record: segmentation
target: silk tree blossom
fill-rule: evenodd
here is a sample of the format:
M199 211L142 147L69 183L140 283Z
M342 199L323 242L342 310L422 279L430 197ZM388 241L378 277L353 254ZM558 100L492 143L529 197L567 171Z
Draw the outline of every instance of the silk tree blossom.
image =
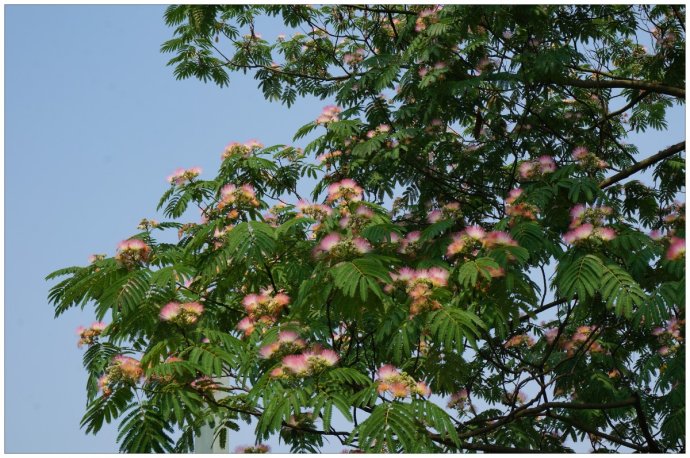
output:
M553 158L547 155L543 155L535 160L522 162L518 168L521 178L526 179L535 179L547 174L554 172L556 169L556 164Z
M402 253L407 253L414 252L419 247L419 243L421 236L421 231L411 231L401 240L399 249L398 251Z
M244 333L245 337L251 335L255 329L256 322L250 317L246 317L240 320L236 326L236 328Z
M320 116L316 120L316 124L325 124L339 120L339 113L343 110L337 106L331 105L327 105L329 106L324 107Z
M81 326L77 327L77 333L79 336L78 347L80 348L84 345L91 345L97 342L97 337L100 336L107 326L107 324L103 322L95 322L88 328Z
M159 316L162 321L171 322L182 325L190 325L195 323L204 311L204 307L200 304L196 302L182 303L182 304L175 302L170 302L161 309Z
M296 206L300 213L297 214L297 217L311 217L318 220L322 220L329 216L331 216L333 212L333 209L327 205L310 203L303 200L299 200Z
M574 148L572 154L573 159L577 161L579 165L586 169L591 170L603 169L607 168L609 164L605 161L602 160L594 154L589 152L587 148L583 146L579 146Z
M616 232L613 228L604 226L605 218L612 214L612 209L607 206L586 208L583 204L579 204L572 208L570 212L571 218L570 231L563 235L564 241L569 244L577 244L584 241L595 240L606 242L613 240L616 236Z
M519 188L514 188L509 192L509 196L505 199L506 205L506 215L513 217L520 217L531 220L536 220L536 215L538 212L538 208L534 205L524 202L515 202L523 195L523 190Z
M526 334L521 334L511 337L504 345L505 348L510 348L523 345L530 347L534 346L536 342L535 342L534 338Z
M383 365L377 372L377 391L382 394L388 393L397 398L406 398L411 394L415 394L424 397L430 397L431 391L425 381L417 381L405 372L399 370L391 365Z
M685 255L685 238L673 237L672 236L670 245L668 250L666 254L666 259L673 261L684 259Z
M325 236L315 247L313 253L316 257L324 255L335 259L339 259L347 257L356 256L369 252L372 248L368 241L360 237L348 238L344 238L339 234L334 232Z
M398 273L392 272L390 275L394 282L399 284L404 285L406 292L411 299L410 310L410 316L414 316L426 311L437 310L441 308L441 304L433 297L434 288L442 287L446 287L449 271L439 267L431 267L433 268L416 270L408 268L401 268Z
M117 251L115 259L126 267L130 268L140 264L140 263L148 261L151 253L151 249L144 241L137 239L130 239L120 242L118 245Z
M277 354L293 353L301 350L306 347L306 342L302 339L301 339L297 333L290 331L281 331L278 336L278 340L262 347L259 351L260 356L265 359L271 358Z
M217 390L220 386L220 384L212 379L211 377L207 376L202 376L190 382L190 387L196 390L201 391L208 391Z
M299 354L294 354L283 357L281 368L276 368L271 372L271 376L276 378L285 377L305 377L313 375L337 364L340 358L335 351L328 349L323 349L320 345L315 345L312 349Z
M194 178L198 176L202 173L202 169L199 167L194 167L189 169L177 168L172 174L167 177L167 181L172 184L179 186L191 181Z
M552 344L558 335L559 331L559 327L553 327L546 329L544 332L544 336L549 344Z
M220 193L220 201L217 207L221 210L229 205L233 205L237 207L243 207L247 206L254 207L258 207L260 204L257 198L253 186L249 184L244 184L238 187L234 184L230 183L222 187Z
M107 374L104 374L100 377L99 377L97 382L99 390L101 390L103 394L103 397L106 398L112 394L112 388L110 387L111 381Z
M463 388L460 390L452 394L450 399L447 405L448 408L457 408L458 410L462 410L469 398L469 394L467 388Z
M135 383L144 375L139 361L130 357L122 355L117 355L112 360L106 371L108 379L113 383L121 381L127 383Z
M333 202L339 200L346 202L354 202L361 201L363 192L363 190L353 179L346 178L338 182L333 183L328 186L328 193L327 202Z
M290 303L290 299L288 295L280 291L275 293L270 289L264 289L258 294L249 294L243 298L243 305L248 314L248 318L252 321L258 321L269 324L275 321L283 309ZM245 322L242 326L249 326L249 323Z
M235 448L234 453L239 454L264 454L270 452L270 446L263 444L257 444L252 446L239 446Z

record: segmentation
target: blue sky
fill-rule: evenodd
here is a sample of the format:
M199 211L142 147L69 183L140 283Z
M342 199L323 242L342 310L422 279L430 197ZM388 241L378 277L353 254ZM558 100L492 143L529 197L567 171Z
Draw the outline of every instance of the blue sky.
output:
M176 81L158 48L172 33L162 22L163 6L5 6L5 420L5 452L117 452L115 426L105 427L98 436L87 436L78 428L85 404L85 376L74 328L94 321L90 311L71 310L56 321L46 298L50 284L43 281L46 274L61 267L86 264L90 253L113 253L118 242L133 233L141 217L154 217L158 197L168 186L164 178L177 167L201 166L209 177L217 169L222 148L229 142L258 139L267 145L288 142L298 128L316 117L327 102L302 98L291 108L265 101L251 76L233 75L229 90L192 80ZM652 134L637 143L645 156L683 138L684 111L678 107L669 118L672 134ZM286 30L266 20L256 30L269 40ZM239 437L231 436L231 447L254 442L249 434Z
M87 264L90 253L113 253L118 242L136 232L136 226L143 217L154 217L158 199L168 186L165 178L177 167L201 166L209 178L216 171L225 144L255 138L267 145L289 142L297 128L316 118L325 102L301 99L291 108L265 101L250 75L234 77L228 90L194 80L176 81L159 47L172 33L163 23L164 6L5 6L5 171L5 267L5 452L116 452L115 427L106 427L97 437L87 436L78 428L85 403L85 374L74 328L92 323L94 314L73 309L56 321L46 298L50 284L42 280L50 271L67 266ZM261 31L270 39L285 30L274 27ZM233 445L254 442L252 437L232 439Z

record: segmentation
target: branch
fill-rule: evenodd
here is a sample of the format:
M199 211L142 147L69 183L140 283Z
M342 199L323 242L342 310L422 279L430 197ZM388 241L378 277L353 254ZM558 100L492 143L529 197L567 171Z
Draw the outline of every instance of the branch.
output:
M639 394L635 393L634 396L635 403L634 404L640 426L644 436L649 446L649 451L653 453L662 453L652 436L649 427L644 411L643 411Z
M639 80L616 79L602 80L585 80L573 78L560 77L553 80L542 80L543 83L554 83L583 88L622 88L643 90L651 92L660 93L680 98L685 98L685 89L680 87L664 85L664 84Z
M566 417L548 412L545 416L555 419L589 433L603 438L611 442L642 452L648 452L647 448L638 445L624 440L598 430L588 425L570 417Z
M685 141L682 141L665 149L654 155L637 163L637 164L610 177L603 180L598 186L603 189L633 174L681 151L685 151Z

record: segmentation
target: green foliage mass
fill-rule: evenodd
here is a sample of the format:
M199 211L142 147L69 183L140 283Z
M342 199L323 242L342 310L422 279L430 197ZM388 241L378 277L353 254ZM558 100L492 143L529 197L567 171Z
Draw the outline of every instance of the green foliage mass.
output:
M278 436L296 452L319 452L327 440L367 452L572 451L565 441L585 442L598 452L680 452L685 450L684 204L672 202L685 188L684 140L643 153L624 141L628 133L667 128L667 109L685 101L685 7L660 5L404 6L169 6L164 17L174 36L162 45L177 78L194 78L232 88L232 73L252 71L265 97L291 106L298 96L311 95L337 102L296 133L294 141L318 133L303 150L291 146L229 145L216 175L208 178L191 169L173 177L158 206L169 222L144 221L113 257L98 256L87 266L56 270L50 297L58 316L72 307L92 307L107 327L82 331L88 403L82 427L96 434L105 422L119 421L122 452L189 452L202 427L211 427L222 446L242 422L255 421L256 444ZM293 33L270 42L254 25L259 16L279 17ZM308 203L301 200L296 186L304 176L319 179ZM200 223L184 222L189 207L202 209ZM177 243L161 243L160 231L177 231ZM634 176L647 168L653 177L642 182Z

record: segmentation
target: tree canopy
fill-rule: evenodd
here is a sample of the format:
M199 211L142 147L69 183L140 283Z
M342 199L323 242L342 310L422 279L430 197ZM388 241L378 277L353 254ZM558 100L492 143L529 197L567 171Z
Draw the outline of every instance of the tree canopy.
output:
M114 255L95 255L90 264L58 270L47 278L63 277L49 293L58 316L71 307L92 307L100 321L79 331L87 375L88 408L81 425L96 434L104 422L119 421L122 452L190 451L202 426L210 424L222 445L241 422L256 421L256 444L245 451L264 452L266 440L277 436L295 451L317 452L327 440L364 452L571 451L574 443L585 443L596 451L677 452L685 451L684 293L685 271L684 138L665 138L656 151L640 151L625 139L633 132L658 138L667 127L667 109L685 102L685 6L649 5L502 6L432 5L169 6L164 17L174 36L162 45L177 78L194 78L232 88L233 72L253 73L266 99L292 105L298 96L313 95L330 102L291 141L314 137L303 147L232 142L223 152L217 174L209 177L197 169L176 169L158 205L167 221L142 220L137 232L121 242ZM288 32L269 42L254 25L261 15L281 18ZM310 196L301 196L297 186L304 176L319 180ZM189 207L202 211L198 223L185 220Z

